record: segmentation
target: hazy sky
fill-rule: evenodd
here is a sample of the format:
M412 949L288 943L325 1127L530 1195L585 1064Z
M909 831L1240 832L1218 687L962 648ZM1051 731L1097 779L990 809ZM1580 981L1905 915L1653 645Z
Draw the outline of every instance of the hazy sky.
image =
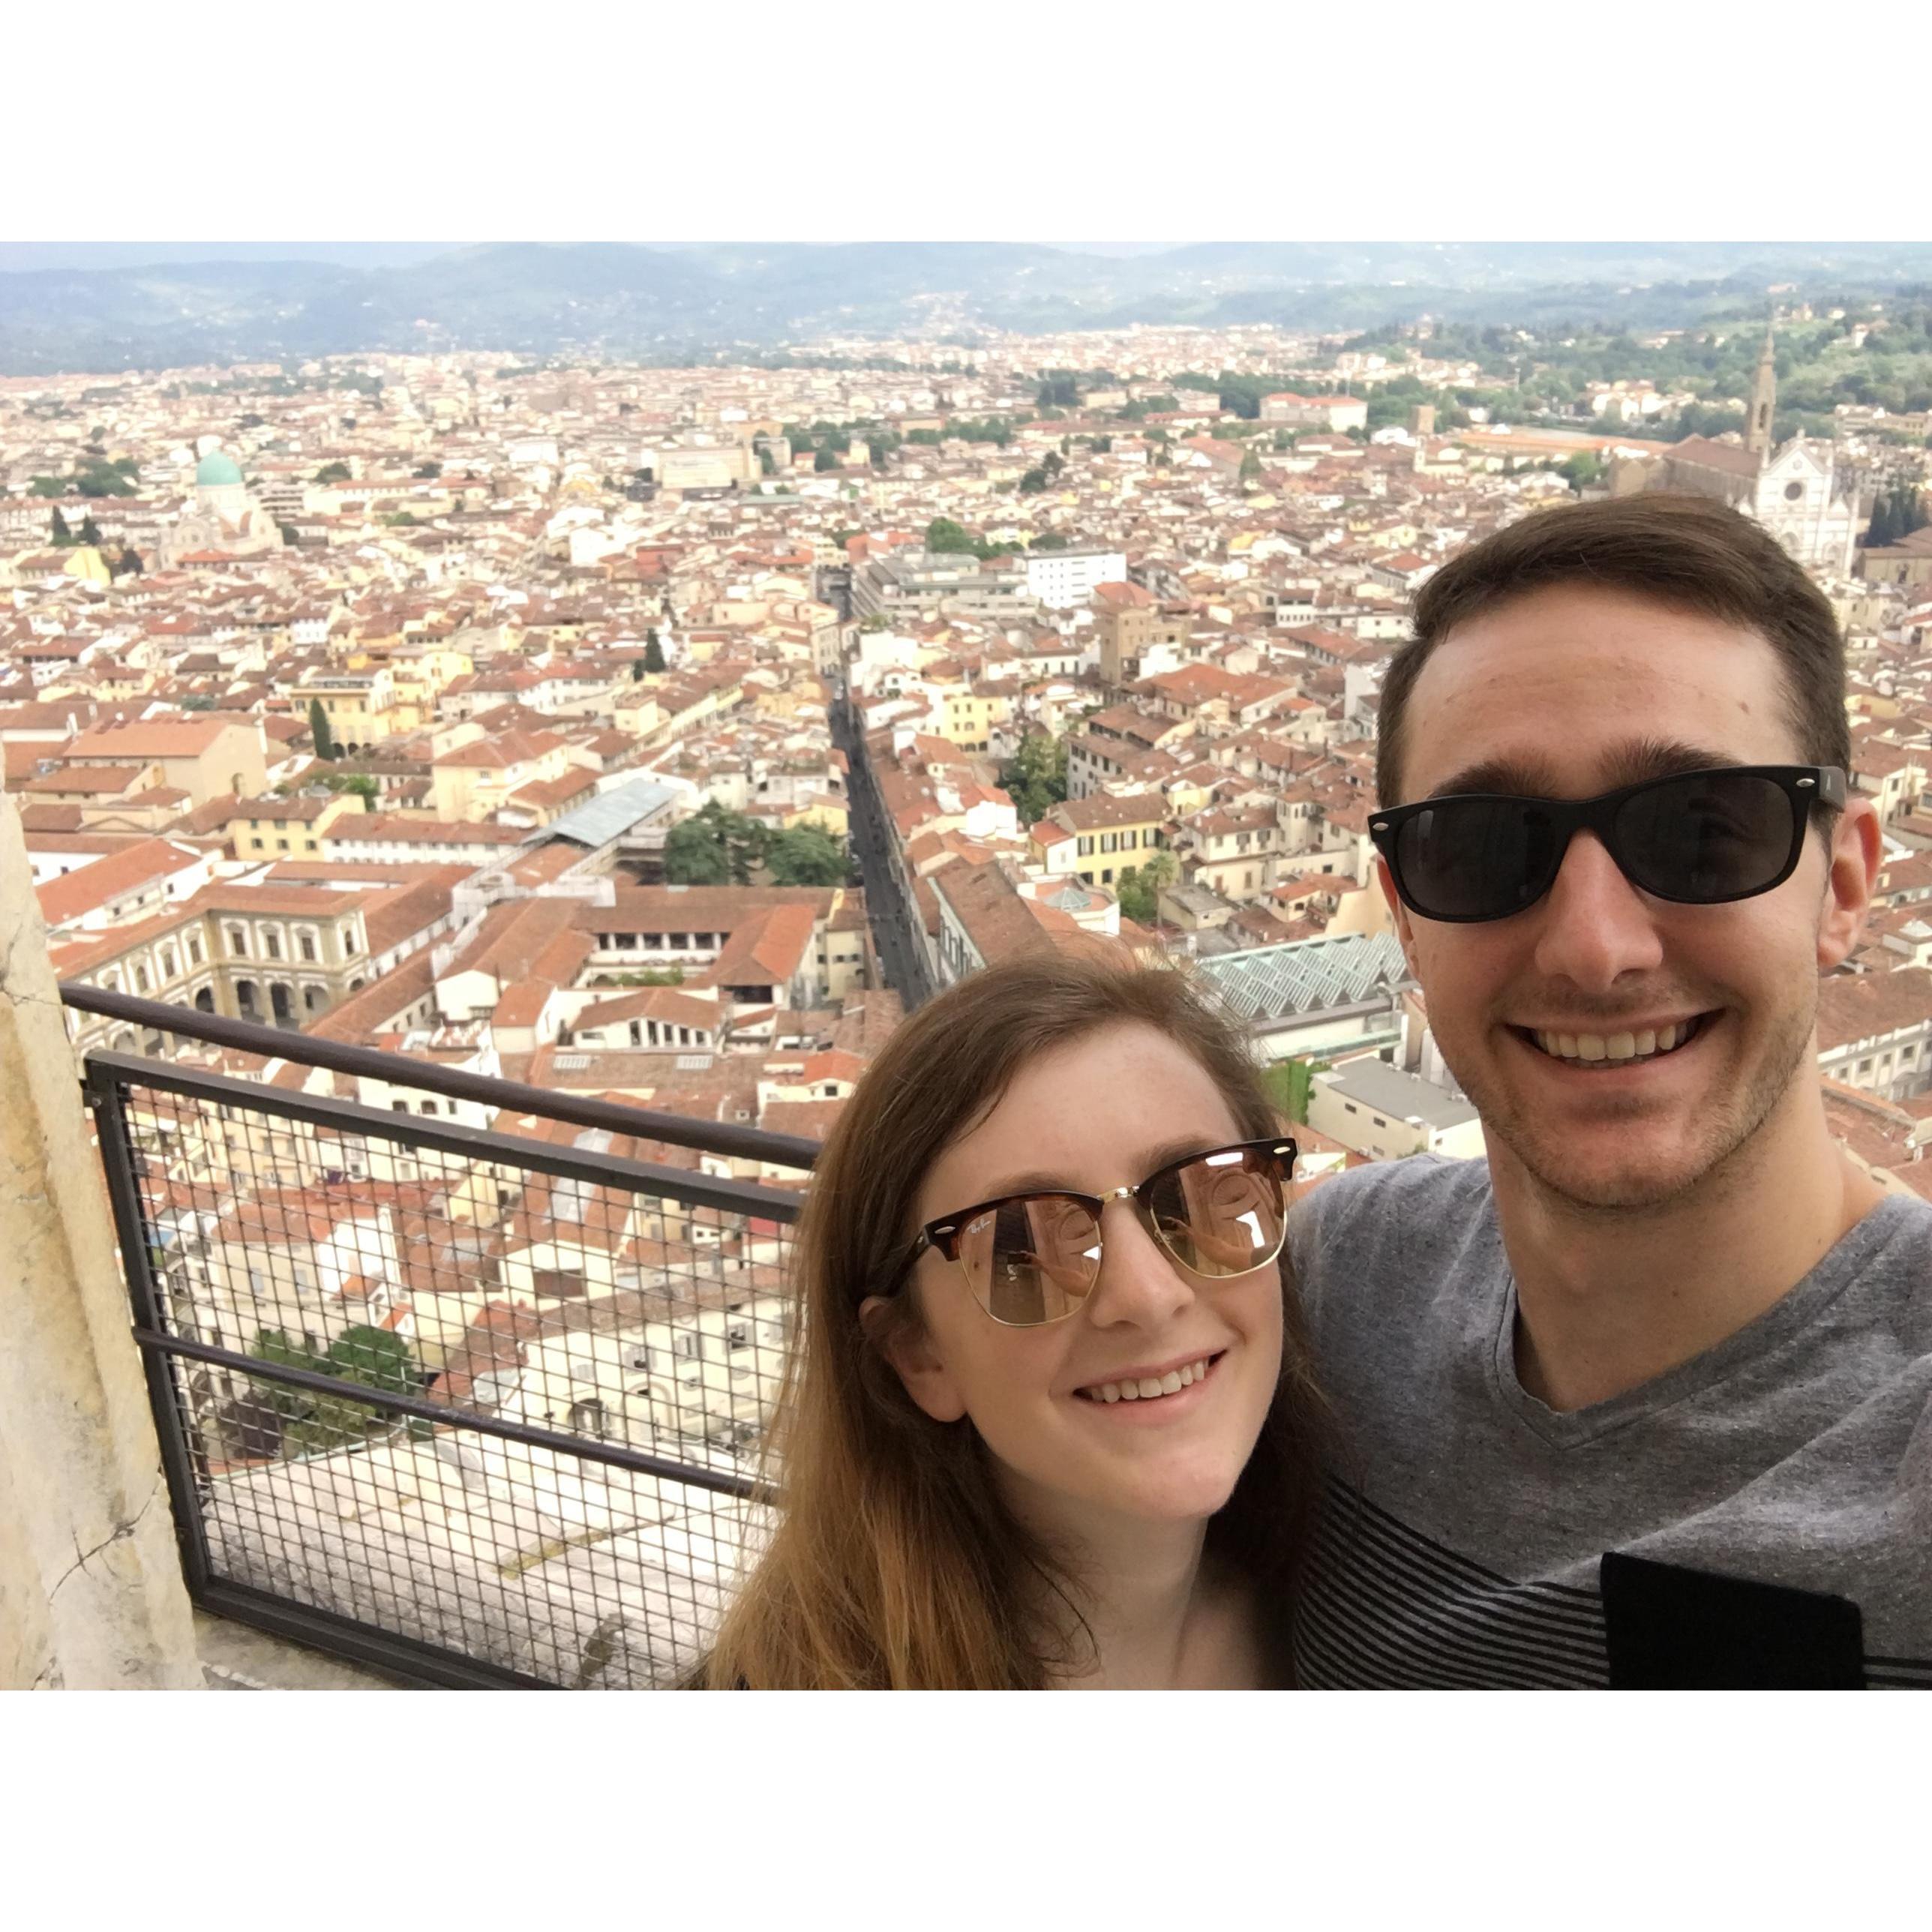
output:
M448 242L0 242L0 270L103 269L161 263L218 260L256 261L298 260L332 262L358 268L412 264L462 244Z
M0 272L104 269L158 264L219 260L253 261L298 260L333 262L355 268L408 266L468 244L451 242L0 242ZM1164 242L1057 242L1046 245L1103 256L1125 256L1154 253L1183 244ZM506 234L496 239L520 238Z

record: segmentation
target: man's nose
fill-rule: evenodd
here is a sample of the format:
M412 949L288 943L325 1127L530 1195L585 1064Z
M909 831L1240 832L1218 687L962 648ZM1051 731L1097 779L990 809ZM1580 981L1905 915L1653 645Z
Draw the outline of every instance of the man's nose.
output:
M1103 1216L1101 1268L1089 1305L1091 1318L1099 1324L1128 1323L1153 1329L1162 1324L1186 1306L1195 1292L1175 1263L1148 1231L1132 1202L1111 1202Z
M1592 994L1606 992L1624 973L1653 970L1662 963L1663 951L1651 908L1643 896L1626 878L1595 834L1580 831L1572 838L1552 889L1540 908L1535 963L1544 975L1564 978Z

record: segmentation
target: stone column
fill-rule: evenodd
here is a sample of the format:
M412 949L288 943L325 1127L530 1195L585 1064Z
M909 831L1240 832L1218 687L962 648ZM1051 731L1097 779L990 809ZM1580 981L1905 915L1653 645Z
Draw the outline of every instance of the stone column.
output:
M0 1688L201 1688L202 1680L139 1349L133 1340L105 1186L90 1132L14 800L0 794Z

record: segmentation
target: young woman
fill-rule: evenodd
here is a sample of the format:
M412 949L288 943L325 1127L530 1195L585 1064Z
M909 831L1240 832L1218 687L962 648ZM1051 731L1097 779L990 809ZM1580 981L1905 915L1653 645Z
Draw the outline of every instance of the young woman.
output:
M1238 1040L1176 971L1136 968L1098 950L1034 954L970 976L909 1018L868 1072L825 1146L798 1236L802 1337L772 1432L782 1503L766 1552L727 1612L700 1682L721 1688L1253 1688L1282 1683L1288 1589L1313 1502L1321 1411L1280 1261L1292 1149Z

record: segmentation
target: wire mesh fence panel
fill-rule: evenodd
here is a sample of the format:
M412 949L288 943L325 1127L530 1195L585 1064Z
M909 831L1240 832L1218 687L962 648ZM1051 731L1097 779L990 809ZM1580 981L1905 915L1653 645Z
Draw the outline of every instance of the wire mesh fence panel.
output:
M98 1056L89 1065L111 1185L118 1162L151 1325L209 1576L544 1682L575 1688L662 1685L694 1664L765 1519L748 1496L769 1453L766 1437L795 1330L787 1274L796 1196L736 1180L722 1159L524 1114L475 1126L398 1101L388 1112Z

